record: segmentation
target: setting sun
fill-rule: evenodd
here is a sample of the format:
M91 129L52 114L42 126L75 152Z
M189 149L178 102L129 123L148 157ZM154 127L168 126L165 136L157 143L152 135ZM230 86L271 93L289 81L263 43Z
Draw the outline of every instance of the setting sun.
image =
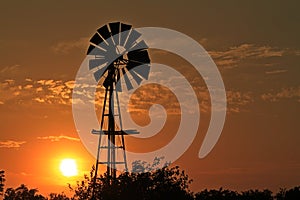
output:
M67 159L63 159L60 164L60 170L63 176L69 177L78 175L77 165L75 160L73 159L69 159L69 158Z

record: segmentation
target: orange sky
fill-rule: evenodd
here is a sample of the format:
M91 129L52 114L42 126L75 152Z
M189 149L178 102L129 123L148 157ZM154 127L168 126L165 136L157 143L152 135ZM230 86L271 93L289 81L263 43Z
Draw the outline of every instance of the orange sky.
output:
M22 183L39 188L42 193L68 191L66 185L73 180L63 177L58 170L60 160L69 157L77 160L81 178L83 173L88 173L94 160L81 143L73 121L71 103L71 94L76 73L85 56L88 45L88 40L101 25L113 21L122 21L132 24L136 27L145 27L150 26L170 28L186 34L203 45L215 61L223 78L227 93L228 113L223 131L219 141L211 153L204 159L198 159L198 152L208 126L210 113L208 93L201 77L194 77L188 63L174 55L151 50L150 54L152 61L159 62L172 66L184 74L192 85L200 101L201 119L198 134L191 147L175 164L179 165L195 180L191 187L195 192L205 188L227 188L237 190L253 188L269 188L275 191L281 187L291 187L300 184L299 124L300 98L299 66L300 56L300 36L298 5L276 1L271 4L258 1L243 4L234 2L204 3L194 1L182 4L176 1L159 3L135 1L118 3L94 1L83 3L64 1L55 4L51 1L9 2L2 2L0 12L0 168L6 171L6 187L15 187ZM164 131L151 141L142 141L140 147L154 148L169 140L176 128L172 125L178 122L179 117L175 112L170 114ZM157 93L158 102L168 107L169 99ZM135 106L145 108L145 103L158 103L148 99ZM147 119L137 117L143 125Z

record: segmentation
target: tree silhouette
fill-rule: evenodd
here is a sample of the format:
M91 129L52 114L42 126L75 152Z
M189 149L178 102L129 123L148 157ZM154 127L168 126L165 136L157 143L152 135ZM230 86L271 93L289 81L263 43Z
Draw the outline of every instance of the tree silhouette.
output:
M299 200L300 198L300 186L296 187L295 187L289 190L288 190L281 188L279 192L275 195L276 200Z
M8 188L5 193L4 196L4 200L46 200L46 198L39 194L37 194L38 190L36 189L28 189L26 185L22 184L20 186L15 189L11 188Z
M5 172L6 171L2 170L0 172L0 195L3 195L4 189L5 176Z
M125 172L121 173L115 178L110 177L105 174L101 175L97 180L96 184L93 183L95 170L93 166L90 176L85 175L83 180L78 182L74 188L69 185L69 187L74 193L73 197L68 197L63 193L59 194L55 193L51 193L47 198L39 194L37 189L29 189L26 185L22 184L16 188L7 188L4 194L4 200L121 200L192 200L274 200L300 200L300 186L289 189L281 189L278 193L273 196L271 191L267 189L263 190L250 190L239 192L221 188L217 190L213 189L209 190L205 189L195 194L188 189L192 181L185 172L184 170L180 170L178 166L174 167L169 167L165 166L162 168L157 168L160 159L155 159L152 165L142 161L135 161L133 164L134 169L140 172ZM2 182L4 182L4 171L0 171ZM95 186L95 195L93 199L92 198L93 186ZM156 169L153 171L147 171L151 169Z
M194 200L192 192L189 190L189 186L192 181L188 177L185 172L180 170L178 166L170 168L164 167L148 173L147 170L155 168L158 164L159 159L155 159L153 164L149 164L139 161L133 162L133 169L137 169L141 173L131 172L125 172L121 173L114 179L106 174L100 176L95 183L93 183L94 169L93 167L89 178L85 176L83 181L77 183L77 186L73 189L70 185L70 187L74 192L74 200L85 200L92 199L92 187L94 186L94 200L117 200L121 199L140 200L153 200L151 199L160 200L166 199L187 200Z
M244 200L254 199L257 200L273 200L272 194L273 193L269 190L266 189L262 191L258 190L250 190L242 192L241 198L239 199Z
M72 200L64 194L62 193L63 194L50 193L49 198L49 200Z
M195 200L234 200L238 199L239 195L237 192L228 190L223 190L223 188L218 189L220 190L211 189L213 190L208 190L206 189L202 191L195 194Z
M298 199L299 200L300 198L300 186L296 187L294 187L294 188L287 191L285 195L286 200L287 199L294 200Z

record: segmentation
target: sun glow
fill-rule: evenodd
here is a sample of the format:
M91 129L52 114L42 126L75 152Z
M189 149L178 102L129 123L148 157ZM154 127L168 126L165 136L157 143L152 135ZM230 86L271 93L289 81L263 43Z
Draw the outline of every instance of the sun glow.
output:
M63 159L60 164L60 170L63 176L69 177L78 175L77 163L75 163L77 162L73 159L66 158L68 159Z

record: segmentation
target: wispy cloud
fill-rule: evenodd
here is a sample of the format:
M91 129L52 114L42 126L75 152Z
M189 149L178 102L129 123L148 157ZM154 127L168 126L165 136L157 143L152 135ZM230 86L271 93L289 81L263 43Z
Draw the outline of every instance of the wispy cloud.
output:
M75 141L77 142L81 140L78 138L67 136L61 135L59 136L51 136L37 137L37 139L42 140L50 140L52 142L57 142L62 140L66 140Z
M22 101L22 103L35 103L33 102L39 103L56 104L71 105L72 81L66 81L47 79L37 80L27 79L23 82L17 84L14 80L8 79L4 81L0 82L0 90L1 96L0 100L3 104L7 102L15 103Z
M60 42L54 45L51 49L56 53L68 54L69 53L74 49L83 49L87 47L89 43L89 38L85 37L84 37L77 40L70 41L66 41Z
M270 75L275 74L284 73L288 71L286 70L275 70L271 71L266 71L265 74Z
M185 107L188 110L195 110L196 105L200 107L201 112L206 113L210 113L211 111L210 95L206 87L201 86L194 88L196 94L198 98L198 104L190 103L188 95L184 102L179 102L178 100L172 92L166 88L158 85L151 85L141 90L139 90L133 94L130 100L128 107L128 111L137 113L146 114L148 113L150 107L154 104L159 104L163 106L165 110L168 114L173 114L177 115L181 113L181 108ZM234 90L226 90L227 104L227 113L238 113L247 110L246 106L250 104L254 101L254 95L250 92L245 92ZM121 105L125 106L121 99Z
M244 106L248 105L254 101L254 98L252 93L250 92L232 91L228 91L226 92L227 100L227 112L232 113L238 113L244 110L246 110Z
M294 99L300 102L300 87L289 87L287 88L282 88L278 91L269 92L261 95L261 98L265 101L273 102L277 102L283 99Z
M8 140L4 141L0 141L0 148L17 148L21 147L21 145L26 143L26 141L17 141L11 140Z
M239 113L245 111L247 111L247 106L253 102L254 102L255 97L254 96L251 92L232 90L227 90L226 93L226 97L227 105L226 110L227 108L227 113ZM207 92L205 88L202 88L199 94L201 96L201 100L199 102L201 110L205 113L207 113L211 112L211 108L210 99L208 91Z
M25 176L31 176L33 175L25 172L21 172L20 175Z
M252 44L240 44L242 45L231 47L227 49L222 51L209 51L209 53L214 59L217 65L221 67L228 68L232 68L237 66L237 64L243 60L250 59L257 59L273 57L279 57L283 56L284 53L290 52L290 50L286 49L280 49L276 47L267 46L263 46Z
M20 102L24 105L29 104L42 104L65 105L69 106L73 103L81 102L75 99L72 100L72 96L73 88L75 85L75 81L71 80L67 81L48 79L34 80L26 78L23 82L8 79L0 82L0 100L0 104L4 104L9 105L8 102L12 105L19 104ZM76 87L83 89L75 94L79 98L92 100L94 101L92 92L96 89L94 85L83 84L81 85L76 85ZM98 105L100 100L102 102L104 94L103 92L98 92L95 94L96 98L96 102ZM99 89L100 85L96 87ZM86 103L92 103L90 102L83 102Z
M28 78L20 83L10 79L0 82L0 91L1 95L0 100L0 105L34 105L45 104L69 106L73 103L82 103L80 104L94 103L97 109L101 109L104 96L103 90L96 90L95 99L91 98L91 91L94 91L95 87L85 84L76 86L82 88L81 92L76 94L79 99L72 99L72 91L75 84L73 80L69 80L65 81L61 80L48 79L34 80ZM185 106L189 109L193 110L196 105L200 106L201 111L207 113L211 111L210 97L207 88L204 86L192 86L198 98L198 105L190 104L188 96L184 102L178 102L175 96L168 88L157 85L153 85L149 88L139 89L132 95L128 106L126 106L130 112L147 113L153 104L158 104L163 105L168 114L180 114L180 107ZM300 89L296 87L292 88L286 88L276 92L275 91L264 93L252 93L248 91L243 91L227 88L226 92L227 100L227 111L231 113L239 113L247 110L247 106L259 98L268 101L278 101L284 98L293 98L300 99ZM278 70L268 71L265 73L269 75L287 72L283 69ZM185 92L184 88L180 91ZM160 84L164 85L164 81ZM181 87L179 85L175 87Z
M5 74L10 73L8 74L14 73L19 70L20 65L16 64L14 65L13 65L1 67L0 72L0 74Z
M49 79L36 80L28 79L21 84L17 84L14 80L6 80L0 84L0 90L1 96L0 101L0 105L3 104L7 105L22 102L22 105L35 104L41 104L62 105L71 106L72 102L76 104L80 104L94 103L97 109L101 109L104 96L104 90L97 90L94 100L91 93L96 88L87 84L78 85L76 86L82 88L80 94L77 90L77 99L72 99L72 91L75 84L73 80L66 81ZM198 104L196 105L190 102L189 94L185 88L177 90L186 93L187 97L184 102L179 102L173 93L166 87L161 86L157 84L147 86L143 86L143 89L139 89L131 96L129 104L126 106L130 112L143 113L147 113L153 104L158 104L163 105L168 114L180 114L180 107L184 106L189 110L194 110L195 106L200 106L201 111L207 113L211 111L209 92L205 86L196 86L193 88L198 98ZM227 89L226 93L227 99L227 108L228 112L235 112L235 113L243 111L247 105L254 101L254 98L252 93L244 91L232 90ZM124 102L120 99L122 107ZM164 85L164 81L160 84ZM178 85L175 87L183 87ZM55 140L54 135L52 140ZM176 77L170 77L176 79Z

